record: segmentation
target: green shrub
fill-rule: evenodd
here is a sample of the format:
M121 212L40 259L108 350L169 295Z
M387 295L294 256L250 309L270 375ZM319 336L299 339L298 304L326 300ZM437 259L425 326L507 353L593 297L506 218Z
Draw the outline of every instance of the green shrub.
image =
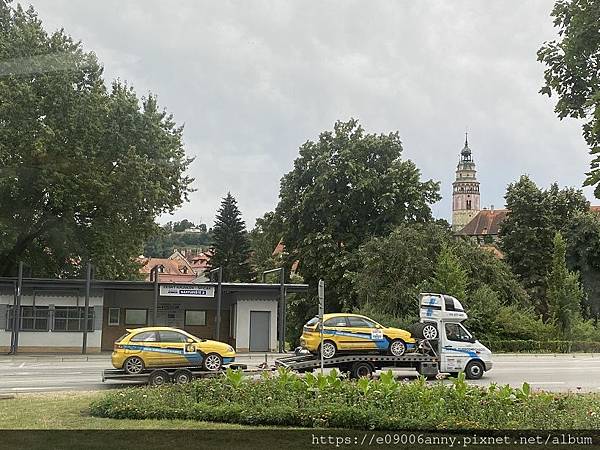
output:
M437 382L429 384L422 378L414 382L396 381L391 373L383 372L379 380L362 379L357 381L341 379L336 372L328 375L312 374L302 377L282 369L279 373L265 375L258 379L240 379L234 373L215 378L199 380L185 386L171 385L154 388L131 388L106 394L91 405L91 413L96 416L120 419L184 419L257 425L346 428L384 430L423 429L565 429L569 428L588 429L600 427L600 395L556 394L534 391L526 384L520 389L495 385L485 388L470 385L464 379L464 375L447 383Z
M573 341L551 340L547 341L529 340L482 340L482 343L490 348L494 352L520 352L543 353L560 353L583 352L596 353L600 352L600 342L596 341Z

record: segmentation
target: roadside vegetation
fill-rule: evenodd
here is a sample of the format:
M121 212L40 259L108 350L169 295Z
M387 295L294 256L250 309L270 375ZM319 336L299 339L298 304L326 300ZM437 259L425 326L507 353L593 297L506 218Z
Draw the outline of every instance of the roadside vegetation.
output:
M477 387L468 384L462 376L447 383L437 382L427 383L423 377L414 382L395 381L392 371L383 372L378 380L362 378L357 381L343 380L335 370L326 375L308 373L302 377L281 368L277 375L267 373L258 380L247 379L239 372L229 370L221 377L196 381L188 385L168 385L157 388L136 388L111 392L94 401L90 409L92 415L114 419L163 419L192 420L257 425L384 430L405 430L546 429L597 429L600 425L600 396L593 394L562 394L534 391L526 384L517 389L506 386Z

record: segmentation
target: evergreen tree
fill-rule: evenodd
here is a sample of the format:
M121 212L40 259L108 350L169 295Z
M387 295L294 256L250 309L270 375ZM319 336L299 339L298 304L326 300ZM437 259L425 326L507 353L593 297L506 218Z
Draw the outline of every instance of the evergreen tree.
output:
M449 245L444 245L441 250L437 262L437 266L431 284L432 290L438 293L444 293L455 297L460 300L464 300L466 296L468 278L466 270L462 268L459 260Z
M577 319L580 315L580 306L583 299L584 295L579 282L577 273L568 271L566 264L566 245L561 233L556 233L553 242L554 246L551 270L547 278L548 291L547 291L549 311L550 318L554 319L559 328L565 336L569 337L574 324Z
M215 253L210 262L212 268L223 267L223 281L250 281L252 275L249 262L250 254L250 245L244 222L241 218L241 213L237 206L235 198L229 192L222 202L221 206L217 214L215 224L213 228Z

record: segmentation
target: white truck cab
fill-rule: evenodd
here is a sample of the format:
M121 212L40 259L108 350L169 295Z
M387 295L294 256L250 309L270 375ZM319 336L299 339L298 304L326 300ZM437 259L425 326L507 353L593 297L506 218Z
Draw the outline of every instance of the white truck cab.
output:
M455 298L449 295L434 293L421 293L419 297L420 322L425 325L422 332L424 338L431 339L434 334L433 327L437 330L438 350L440 361L440 372L450 373L454 375L463 370L468 379L480 379L484 372L492 369L492 354L490 350L474 338L462 323L468 317L459 301Z

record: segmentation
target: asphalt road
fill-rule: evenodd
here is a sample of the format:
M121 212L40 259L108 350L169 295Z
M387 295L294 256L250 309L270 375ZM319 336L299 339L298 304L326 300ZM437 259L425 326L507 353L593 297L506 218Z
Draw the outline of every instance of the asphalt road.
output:
M14 357L0 356L0 394L35 392L88 390L98 390L122 387L126 384L113 381L101 382L101 373L103 369L110 368L110 355L95 355L87 358L75 355L62 357L52 356L18 356ZM600 355L582 354L573 355L495 355L494 368L481 379L471 383L481 385L488 385L493 382L502 385L520 386L525 380L534 388L553 391L600 392ZM257 365L264 361L265 355L242 355L237 358L238 362L248 364L249 367ZM398 370L398 377L415 377L415 372ZM270 362L278 355L269 355Z

